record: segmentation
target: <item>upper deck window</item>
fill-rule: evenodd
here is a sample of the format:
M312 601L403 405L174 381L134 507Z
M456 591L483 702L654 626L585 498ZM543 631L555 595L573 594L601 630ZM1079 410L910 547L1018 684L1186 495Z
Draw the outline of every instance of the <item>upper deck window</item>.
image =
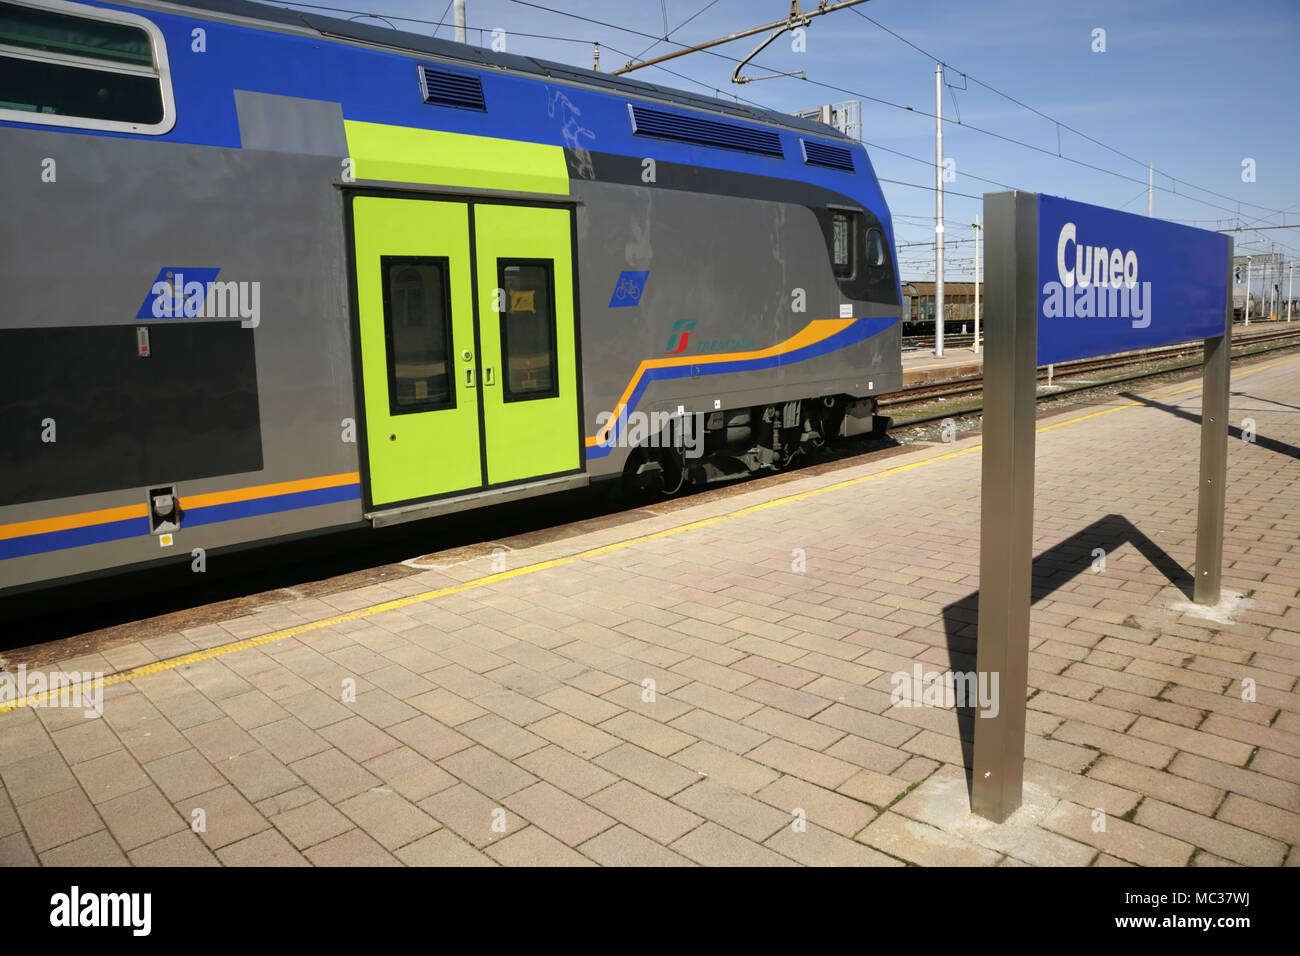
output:
M158 27L139 15L57 0L0 0L0 120L101 130L157 134L166 133L176 121L164 42Z

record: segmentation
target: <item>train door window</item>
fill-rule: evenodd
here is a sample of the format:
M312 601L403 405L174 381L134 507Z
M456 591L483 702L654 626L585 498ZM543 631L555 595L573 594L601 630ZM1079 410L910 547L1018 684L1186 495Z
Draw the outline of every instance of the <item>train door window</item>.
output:
M834 275L839 276L849 276L853 274L854 252L855 216L848 212L832 212L832 260Z
M0 0L0 120L157 135L169 131L176 120L164 38L158 28L144 16L60 0Z
M553 261L548 259L498 259L498 280L505 297L501 314L501 347L504 370L503 397L507 402L556 397L558 393L555 308L554 301Z
M384 316L389 375L389 411L392 415L455 408L455 392L451 378L453 371L447 258L381 256Z

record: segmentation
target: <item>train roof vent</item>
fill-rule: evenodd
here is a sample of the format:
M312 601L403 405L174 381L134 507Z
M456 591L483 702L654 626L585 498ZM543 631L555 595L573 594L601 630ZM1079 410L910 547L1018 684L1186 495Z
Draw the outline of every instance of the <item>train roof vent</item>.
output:
M462 73L422 65L418 67L420 90L424 103L435 104L485 111L486 107L483 92L481 78L472 74Z
M800 138L805 163L850 171L854 171L852 151L848 148Z
M778 156L783 156L780 138L776 131L692 115L668 111L637 104L629 104L633 132L637 134L700 144L710 146Z

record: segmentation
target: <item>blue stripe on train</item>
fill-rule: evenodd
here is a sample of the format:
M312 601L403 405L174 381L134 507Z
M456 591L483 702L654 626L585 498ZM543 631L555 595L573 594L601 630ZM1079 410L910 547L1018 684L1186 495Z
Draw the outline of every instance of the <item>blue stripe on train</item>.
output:
M147 516L112 522L0 540L0 560L128 538L149 533L149 522Z
M360 484L352 484L197 508L183 513L182 530L197 526L321 505L358 500L360 496ZM0 540L0 560L147 535L151 532L147 516L107 523Z
M877 335L899 322L900 318L859 318L852 325L822 341L791 352L761 358L730 361L699 365L700 377L732 372L762 370L793 364L820 356L852 345ZM651 382L692 376L695 365L688 363L682 365L649 369L641 378L629 399L626 410L629 415L633 412ZM608 456L622 431L616 421L612 443L587 448L588 460Z
M186 528L295 509L356 500L360 499L360 484L351 484L209 506L186 511L182 518L182 527Z

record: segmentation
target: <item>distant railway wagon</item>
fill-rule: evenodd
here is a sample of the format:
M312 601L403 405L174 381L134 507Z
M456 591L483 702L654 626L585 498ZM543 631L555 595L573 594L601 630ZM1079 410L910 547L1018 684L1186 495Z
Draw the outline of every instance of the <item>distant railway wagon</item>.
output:
M4 208L0 327L0 591L347 527L390 524L613 480L666 491L788 464L813 445L877 425L875 396L901 388L900 299L890 215L863 147L814 122L530 58L237 0L113 4L0 0L0 208Z

